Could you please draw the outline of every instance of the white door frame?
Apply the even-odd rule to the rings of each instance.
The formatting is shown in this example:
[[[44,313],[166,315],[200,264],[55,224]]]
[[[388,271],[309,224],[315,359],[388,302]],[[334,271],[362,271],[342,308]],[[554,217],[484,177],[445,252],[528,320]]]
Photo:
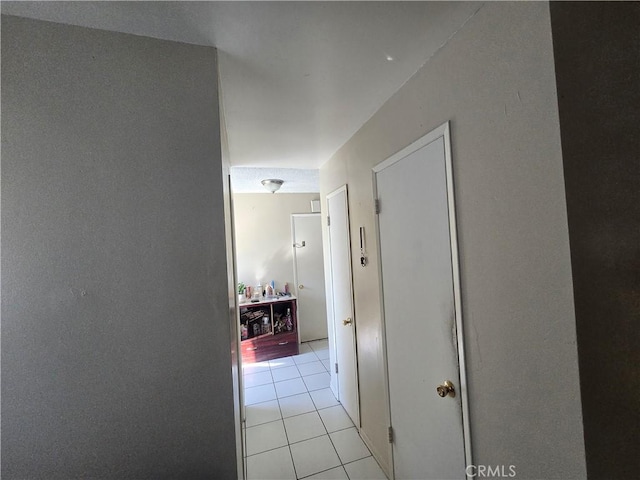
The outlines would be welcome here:
[[[231,256],[232,262],[231,282],[233,282],[232,289],[232,300],[230,304],[232,311],[230,315],[231,320],[230,331],[235,333],[235,339],[233,339],[235,346],[236,358],[236,364],[238,371],[238,396],[234,400],[237,402],[235,406],[239,413],[234,418],[236,425],[236,457],[238,473],[238,478],[245,479],[247,474],[245,451],[245,430],[246,412],[244,398],[244,377],[243,373],[241,340],[239,307],[237,291],[237,259],[234,204],[231,175],[227,173],[227,178],[230,225],[228,225],[231,238],[230,246],[231,251],[226,254]]]
[[[355,386],[357,419],[352,419],[360,431],[360,404],[359,381],[358,364],[357,341],[357,322],[355,312],[355,308],[353,282],[353,274],[351,250],[350,227],[350,223],[348,203],[348,190],[346,184],[333,191],[326,196],[327,216],[329,213],[329,200],[340,193],[344,192],[345,197],[347,225],[346,231],[348,248],[347,249],[348,256],[349,282],[349,297],[351,300],[351,313],[353,321],[354,335],[354,345],[353,345],[355,360]],[[333,269],[331,263],[331,243],[330,232],[328,232],[328,246],[329,250],[328,263],[328,276],[330,288],[327,297],[331,303],[331,317],[329,326],[333,336],[333,352],[332,352],[334,363],[337,359],[337,344],[336,337],[337,321],[334,308],[333,279]],[[335,382],[338,400],[341,398],[341,394],[338,381]],[[327,230],[331,227],[327,225]]]
[[[432,142],[440,137],[444,137],[447,192],[453,281],[457,347],[462,415],[464,448],[466,465],[472,465],[472,456],[469,414],[469,406],[463,331],[458,242],[456,222],[454,190],[450,138],[450,126],[448,121],[441,125],[393,155],[372,169],[372,178],[374,199],[378,198],[376,174]],[[380,280],[380,308],[382,323],[383,351],[386,376],[388,380],[387,342],[382,277],[382,256],[381,248],[378,248],[378,273]],[[375,220],[378,247],[380,244],[380,228],[378,214]],[[389,418],[391,418],[389,384],[387,379],[387,403],[389,410]],[[392,464],[391,472],[395,472]]]

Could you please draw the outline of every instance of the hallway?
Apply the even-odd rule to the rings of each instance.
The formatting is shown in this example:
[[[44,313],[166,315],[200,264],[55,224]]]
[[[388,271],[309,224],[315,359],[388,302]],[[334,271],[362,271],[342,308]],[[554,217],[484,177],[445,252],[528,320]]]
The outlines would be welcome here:
[[[329,388],[329,354],[327,340],[319,340],[300,345],[300,355],[257,363],[243,365],[246,412],[245,448],[247,479],[308,479],[385,480],[386,477],[359,436],[357,430]]]

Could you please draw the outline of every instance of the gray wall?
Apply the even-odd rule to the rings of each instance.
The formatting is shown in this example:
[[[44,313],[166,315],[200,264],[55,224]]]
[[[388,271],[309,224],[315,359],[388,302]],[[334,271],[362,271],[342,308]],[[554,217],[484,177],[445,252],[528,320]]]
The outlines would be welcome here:
[[[640,442],[640,141],[638,129],[640,122],[640,2],[619,2],[553,2],[551,12],[571,250],[588,476],[593,479],[635,478],[640,470],[640,457],[637,452]]]
[[[364,225],[366,232],[375,232],[371,168],[444,122],[451,120],[452,153],[461,271],[464,335],[466,343],[472,443],[475,464],[516,466],[517,479],[580,479],[586,476],[568,233],[549,8],[545,2],[488,2],[455,34],[321,169],[321,198],[344,183],[348,183],[352,238],[358,238],[358,228]],[[366,269],[356,265],[359,256],[356,244],[352,250],[363,433],[383,464],[389,466],[390,454],[385,435],[388,420],[384,380],[375,234],[369,233],[367,242],[370,264]]]
[[[133,478],[235,478],[236,466],[226,258],[215,49],[5,16],[2,20],[2,474],[4,479]]]

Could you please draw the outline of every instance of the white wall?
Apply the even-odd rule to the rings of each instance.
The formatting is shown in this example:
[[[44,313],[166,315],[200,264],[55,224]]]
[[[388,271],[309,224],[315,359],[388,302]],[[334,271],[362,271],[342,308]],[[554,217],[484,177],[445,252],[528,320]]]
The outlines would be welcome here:
[[[371,168],[447,120],[451,121],[452,151],[460,253],[463,309],[467,355],[472,443],[475,464],[516,466],[518,478],[582,478],[586,477],[568,235],[550,23],[548,4],[535,2],[488,3],[351,138],[321,169],[322,207],[326,207],[326,194],[348,182],[352,238],[356,238],[361,225],[369,232],[375,232]],[[385,394],[375,235],[367,235],[370,264],[366,269],[358,266],[357,244],[352,246],[363,435],[387,470],[390,466],[390,447],[386,439],[389,412]]]
[[[292,292],[294,292],[294,277],[292,251],[291,213],[311,213],[310,201],[319,198],[319,194],[311,193],[297,194],[275,193],[257,193],[255,194],[233,194],[233,200],[238,280],[253,287],[259,283],[265,286],[268,281],[275,280],[277,290],[284,290],[284,282],[288,282]]]
[[[2,478],[45,479],[237,478],[231,369],[229,310],[218,111],[216,49],[211,48],[6,16],[2,18]]]

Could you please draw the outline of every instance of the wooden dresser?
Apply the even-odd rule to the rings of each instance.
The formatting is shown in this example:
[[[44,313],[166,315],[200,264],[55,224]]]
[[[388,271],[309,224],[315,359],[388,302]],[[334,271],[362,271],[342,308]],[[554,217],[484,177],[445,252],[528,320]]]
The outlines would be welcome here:
[[[247,302],[239,305],[240,314],[241,348],[242,360],[246,363],[258,362],[298,354],[297,305],[295,297],[276,297],[272,299],[264,299],[259,302]]]

